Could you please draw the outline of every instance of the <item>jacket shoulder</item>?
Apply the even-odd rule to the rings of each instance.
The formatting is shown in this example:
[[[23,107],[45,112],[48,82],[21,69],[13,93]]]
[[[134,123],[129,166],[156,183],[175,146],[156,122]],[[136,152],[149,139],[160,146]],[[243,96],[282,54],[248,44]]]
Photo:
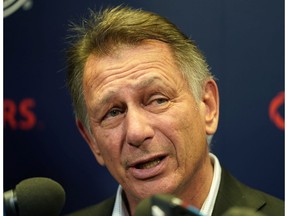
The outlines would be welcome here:
[[[225,212],[231,208],[236,207],[245,208],[249,208],[262,213],[268,216],[276,215],[280,216],[284,215],[284,202],[281,200],[268,194],[245,185],[236,179],[232,176],[226,170],[222,168],[221,181],[218,194],[216,200],[214,208],[213,215],[221,215]]]
[[[265,200],[265,204],[260,208],[259,207],[258,211],[263,213],[268,216],[272,216],[275,215],[280,216],[284,216],[284,201],[277,198],[261,191],[254,189],[250,188],[253,192],[254,194],[258,194],[258,196],[260,196]]]
[[[111,216],[112,214],[113,209],[115,200],[115,197],[111,197],[111,198],[105,200],[95,205],[90,206],[80,210],[67,215],[68,216],[93,216],[97,215],[106,216]]]

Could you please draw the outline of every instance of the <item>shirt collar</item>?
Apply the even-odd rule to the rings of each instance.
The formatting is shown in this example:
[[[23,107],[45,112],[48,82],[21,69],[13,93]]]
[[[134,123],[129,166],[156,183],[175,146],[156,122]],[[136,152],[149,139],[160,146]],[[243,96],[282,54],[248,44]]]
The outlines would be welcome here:
[[[218,192],[221,179],[221,167],[218,159],[214,154],[210,153],[211,162],[212,162],[214,169],[213,178],[210,190],[207,197],[204,202],[200,211],[203,215],[207,216],[211,216],[213,211],[216,199]],[[117,190],[116,199],[114,205],[112,216],[129,216],[128,212],[122,197],[122,193],[123,189],[122,189],[121,185],[119,185]]]
[[[212,184],[211,185],[210,190],[207,197],[204,202],[200,211],[203,215],[210,216],[211,216],[213,211],[216,199],[219,189],[221,178],[221,167],[218,159],[214,154],[210,153],[210,158],[214,168]]]
[[[122,193],[123,189],[122,189],[121,185],[119,185],[117,191],[116,197],[113,210],[112,215],[113,216],[129,216],[127,209],[124,202],[122,198]]]

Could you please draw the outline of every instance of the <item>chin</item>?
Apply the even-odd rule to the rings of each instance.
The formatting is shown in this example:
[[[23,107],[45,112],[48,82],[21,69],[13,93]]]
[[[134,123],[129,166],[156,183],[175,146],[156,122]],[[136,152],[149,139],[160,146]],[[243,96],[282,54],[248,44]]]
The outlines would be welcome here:
[[[137,192],[138,196],[140,199],[144,199],[152,196],[156,194],[175,194],[175,193],[177,190],[177,186],[173,185],[162,184],[162,185],[158,183],[153,183],[155,184],[149,184],[141,189],[142,190]]]

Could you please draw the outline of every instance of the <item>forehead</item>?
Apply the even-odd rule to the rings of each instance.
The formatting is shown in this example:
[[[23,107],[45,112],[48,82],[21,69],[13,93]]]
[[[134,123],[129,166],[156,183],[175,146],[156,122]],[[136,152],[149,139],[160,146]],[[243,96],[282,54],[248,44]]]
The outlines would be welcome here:
[[[119,84],[118,87],[129,82],[135,83],[139,82],[139,85],[147,86],[154,78],[159,77],[167,80],[182,77],[179,72],[178,68],[176,67],[175,60],[169,47],[166,43],[151,40],[136,46],[122,45],[113,50],[113,52],[107,56],[102,56],[98,57],[95,55],[90,55],[85,66],[83,80],[84,90],[86,93],[92,90],[93,92],[110,88]]]
[[[91,75],[98,76],[107,74],[114,69],[117,73],[117,68],[125,70],[128,70],[132,67],[140,67],[146,63],[167,62],[174,63],[174,59],[170,47],[166,43],[154,40],[147,40],[140,44],[134,45],[118,45],[111,50],[108,55],[98,56],[91,53],[87,60],[84,69],[84,77],[91,76]]]

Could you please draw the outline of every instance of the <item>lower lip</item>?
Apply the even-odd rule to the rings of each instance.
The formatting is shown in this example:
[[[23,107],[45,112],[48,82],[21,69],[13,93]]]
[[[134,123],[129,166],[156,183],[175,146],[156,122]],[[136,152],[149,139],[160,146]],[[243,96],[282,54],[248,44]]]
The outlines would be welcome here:
[[[165,156],[160,162],[160,163],[153,167],[146,169],[138,169],[134,167],[130,167],[129,170],[130,174],[135,178],[140,180],[144,180],[147,179],[152,178],[160,174],[164,168],[165,163],[167,158]]]

